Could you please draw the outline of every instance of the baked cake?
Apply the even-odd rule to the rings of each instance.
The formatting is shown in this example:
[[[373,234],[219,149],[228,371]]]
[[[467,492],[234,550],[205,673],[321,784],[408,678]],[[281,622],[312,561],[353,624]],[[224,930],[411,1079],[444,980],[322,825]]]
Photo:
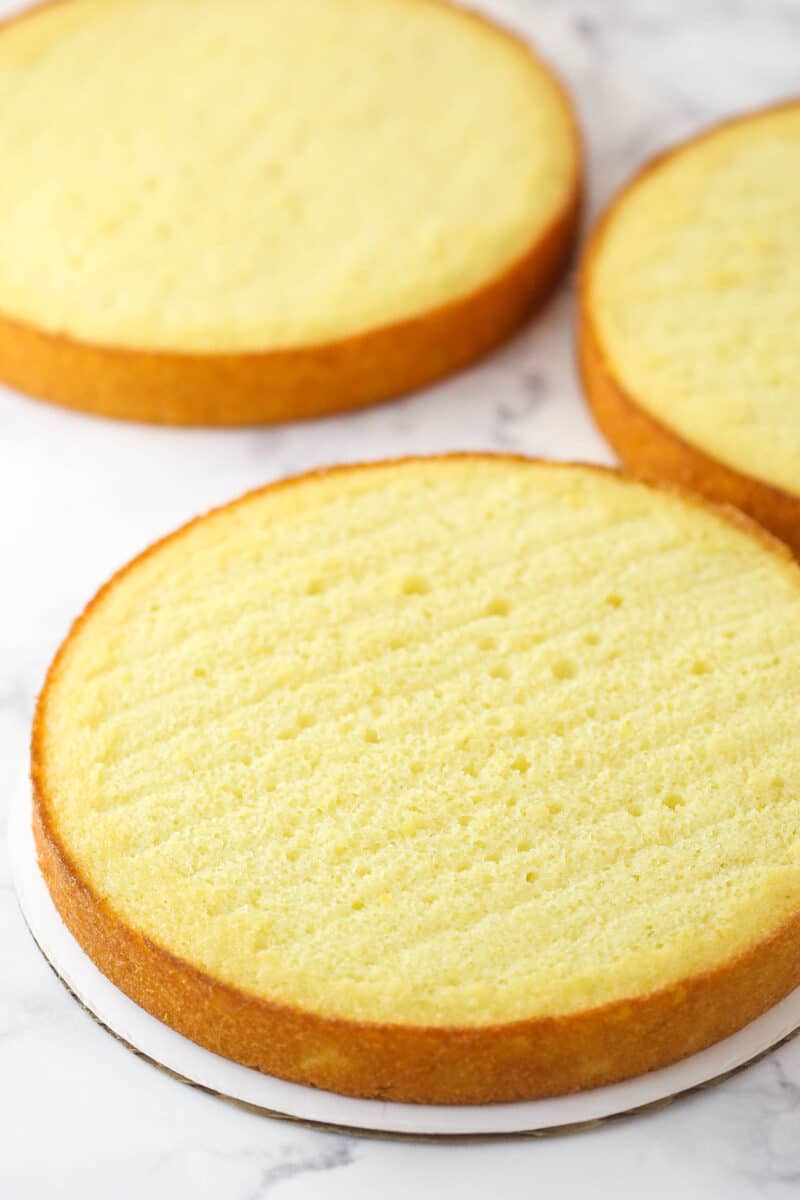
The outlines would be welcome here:
[[[670,1063],[737,1030],[800,983],[800,570],[786,548],[737,513],[600,468],[472,454],[336,469],[267,487],[195,521],[147,551],[110,580],[79,618],[53,664],[37,708],[33,744],[36,837],[43,876],[68,927],[107,976],[154,1015],[213,1051],[277,1076],[349,1094],[406,1101],[470,1103],[546,1096],[608,1083]]]
[[[689,485],[716,500],[740,506],[800,551],[800,102],[742,116],[705,133],[652,162],[614,201],[592,239],[583,263],[579,342],[584,386],[598,423],[623,460],[639,472]]]
[[[553,285],[566,262],[575,232],[579,186],[579,149],[570,103],[552,73],[523,42],[475,15],[436,0],[59,0],[5,22],[0,33],[0,379],[33,395],[109,416],[189,424],[236,424],[313,416],[368,404],[428,383],[482,355],[512,331]]]

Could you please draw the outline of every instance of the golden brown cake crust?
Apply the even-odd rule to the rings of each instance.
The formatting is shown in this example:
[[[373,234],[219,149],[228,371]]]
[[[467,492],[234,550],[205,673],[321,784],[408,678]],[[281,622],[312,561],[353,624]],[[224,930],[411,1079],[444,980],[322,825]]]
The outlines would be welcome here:
[[[596,226],[581,259],[579,286],[577,349],[580,373],[586,396],[596,422],[623,462],[644,478],[670,480],[697,491],[712,500],[741,508],[800,553],[800,496],[734,469],[692,444],[658,418],[654,417],[620,381],[598,334],[589,299],[589,279],[601,242],[618,208],[645,178],[666,160],[723,129],[781,109],[800,106],[800,101],[794,100],[750,112],[717,124],[649,161],[615,197]]]
[[[421,388],[462,369],[507,339],[552,291],[568,265],[579,222],[582,189],[580,133],[566,89],[547,66],[562,99],[573,136],[575,172],[561,209],[523,254],[497,276],[463,296],[419,314],[337,340],[295,348],[227,353],[200,353],[138,349],[88,342],[45,330],[0,312],[0,380],[10,387],[63,406],[112,418],[171,425],[234,426],[313,418],[364,407]],[[459,10],[523,47],[540,69],[544,64],[524,41],[477,12]],[[40,10],[41,6],[0,22],[0,31]],[[50,5],[70,0],[45,0]]]
[[[41,871],[62,918],[83,949],[118,987],[153,1015],[197,1043],[221,1055],[278,1077],[350,1095],[409,1102],[466,1104],[511,1101],[563,1094],[615,1082],[670,1064],[737,1031],[800,984],[800,909],[776,930],[724,963],[648,994],[560,1017],[541,1017],[482,1027],[429,1027],[371,1023],[329,1017],[250,995],[186,963],[125,923],[89,885],[60,842],[52,817],[44,739],[48,699],[66,648],[103,595],[160,546],[183,535],[193,522],[152,546],[111,578],[78,618],[50,668],[37,707],[32,736],[33,826]],[[764,544],[780,558],[790,558],[787,548],[737,511],[720,509],[718,514]],[[268,486],[297,486],[318,472]],[[687,503],[712,508],[698,497],[682,493]],[[528,461],[521,456],[498,455],[511,461]]]

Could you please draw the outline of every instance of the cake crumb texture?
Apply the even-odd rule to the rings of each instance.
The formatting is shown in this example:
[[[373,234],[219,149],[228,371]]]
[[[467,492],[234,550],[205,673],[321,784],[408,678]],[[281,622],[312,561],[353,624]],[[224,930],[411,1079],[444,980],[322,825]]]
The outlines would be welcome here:
[[[207,354],[276,350],[323,344],[417,316],[478,290],[526,255],[575,198],[578,150],[568,102],[550,73],[523,44],[474,15],[428,0],[64,0],[2,25],[0,39],[0,311],[4,318],[83,342],[120,348]]]
[[[577,1018],[616,1001],[616,1038],[644,997],[698,978],[775,936],[800,905],[800,774],[796,728],[800,691],[800,573],[777,542],[695,500],[601,470],[480,455],[336,470],[265,489],[193,523],[140,558],[100,593],[64,644],[40,702],[34,745],[34,779],[45,840],[81,887],[61,904],[94,903],[115,923],[204,975],[255,999],[339,1021],[467,1032],[515,1022]],[[279,1067],[287,1075],[335,1087],[341,1043],[305,1042],[306,1066]],[[523,1059],[536,1034],[523,1026],[506,1059]],[[767,974],[755,1004],[771,1002]]]

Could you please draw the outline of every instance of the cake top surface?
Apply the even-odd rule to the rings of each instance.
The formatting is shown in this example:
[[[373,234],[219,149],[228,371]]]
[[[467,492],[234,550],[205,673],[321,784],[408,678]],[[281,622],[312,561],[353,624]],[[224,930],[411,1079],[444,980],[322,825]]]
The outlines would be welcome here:
[[[577,145],[567,102],[548,70],[521,43],[481,19],[432,0],[63,0],[0,28],[0,313],[80,339],[123,346],[203,352],[265,350],[327,342],[416,315],[468,294],[497,276],[533,246],[568,202],[577,178]]]
[[[588,260],[586,298],[593,324],[614,377],[635,400],[677,433],[724,464],[798,495],[800,452],[800,338],[800,103],[753,114],[713,130],[654,163],[612,207]]]
[[[336,471],[265,490],[201,519],[146,554],[111,582],[75,627],[52,671],[38,714],[33,771],[48,826],[74,869],[121,919],[179,957],[251,994],[329,1014],[371,1021],[467,1026],[569,1012],[648,991],[721,962],[777,927],[800,904],[800,773],[795,722],[800,698],[800,573],[776,545],[691,500],[595,469],[483,456],[421,460]]]

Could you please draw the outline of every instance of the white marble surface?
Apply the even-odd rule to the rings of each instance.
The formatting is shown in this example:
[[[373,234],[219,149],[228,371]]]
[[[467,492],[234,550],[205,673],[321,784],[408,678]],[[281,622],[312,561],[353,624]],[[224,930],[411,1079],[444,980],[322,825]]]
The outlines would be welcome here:
[[[151,1200],[241,1200],[420,1196],[579,1198],[593,1196],[770,1200],[800,1195],[800,1039],[724,1084],[653,1114],[612,1123],[591,1132],[528,1142],[437,1146],[365,1140],[315,1132],[245,1113],[173,1081],[127,1052],[80,1011],[46,967],[26,934],[11,889],[7,862],[0,846],[0,1196],[9,1200],[121,1200],[145,1195]],[[276,476],[331,461],[454,448],[487,447],[563,457],[609,459],[583,410],[572,361],[571,289],[568,283],[529,330],[484,364],[422,395],[347,418],[279,429],[216,433],[127,427],[59,411],[0,390],[0,802],[27,786],[27,739],[33,701],[49,659],[72,617],[111,571],[154,538],[198,511]],[[710,119],[799,90],[800,2],[791,0],[489,0],[484,7],[532,36],[576,92],[588,146],[591,215],[644,157]],[[18,6],[0,0],[0,14]]]

